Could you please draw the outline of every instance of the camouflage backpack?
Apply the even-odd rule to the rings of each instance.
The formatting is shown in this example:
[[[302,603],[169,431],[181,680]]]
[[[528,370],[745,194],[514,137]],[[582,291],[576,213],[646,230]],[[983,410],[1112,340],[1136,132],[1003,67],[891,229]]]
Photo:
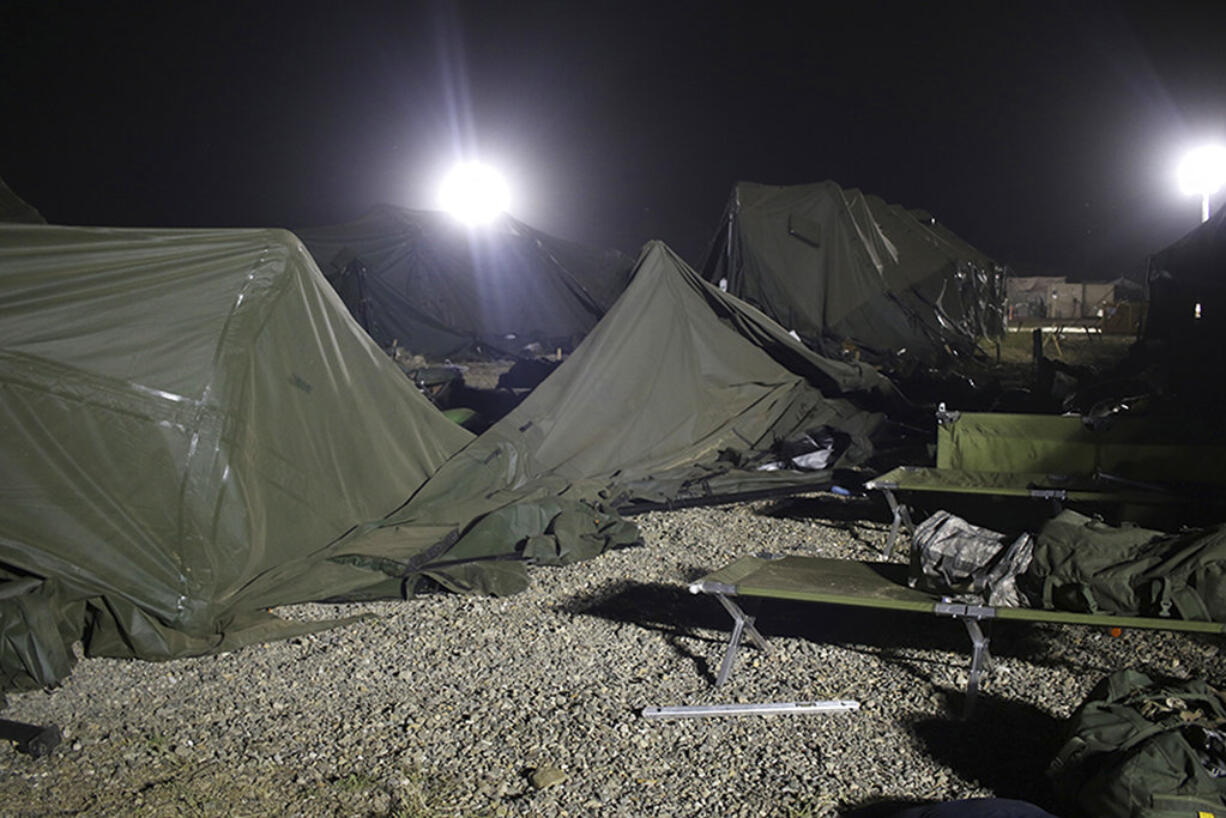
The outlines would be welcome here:
[[[1067,818],[1226,818],[1226,706],[1220,694],[1203,681],[1160,680],[1135,670],[1121,670],[1101,681],[1067,722],[1060,748],[1047,771]]]
[[[944,510],[934,513],[916,527],[912,537],[911,560],[908,583],[911,587],[973,603],[997,606],[1020,606],[1023,600],[1016,586],[1016,579],[1029,565],[1033,546],[1031,537],[1024,533],[1009,543],[1006,535],[972,524]]]

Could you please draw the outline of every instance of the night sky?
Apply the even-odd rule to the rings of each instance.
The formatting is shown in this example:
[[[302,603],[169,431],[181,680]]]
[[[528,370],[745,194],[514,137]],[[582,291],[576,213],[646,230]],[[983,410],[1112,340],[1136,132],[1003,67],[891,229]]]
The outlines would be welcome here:
[[[9,0],[0,7],[0,177],[54,223],[137,226],[306,226],[351,220],[379,201],[431,209],[440,175],[459,156],[479,158],[504,170],[515,192],[512,215],[557,236],[636,253],[644,240],[662,238],[693,264],[699,263],[735,180],[792,185],[829,179],[933,214],[959,235],[1020,272],[1103,278],[1143,271],[1145,258],[1198,224],[1201,202],[1176,191],[1173,168],[1184,146],[1226,139],[1226,3],[889,3],[481,3],[415,2],[87,3]]]

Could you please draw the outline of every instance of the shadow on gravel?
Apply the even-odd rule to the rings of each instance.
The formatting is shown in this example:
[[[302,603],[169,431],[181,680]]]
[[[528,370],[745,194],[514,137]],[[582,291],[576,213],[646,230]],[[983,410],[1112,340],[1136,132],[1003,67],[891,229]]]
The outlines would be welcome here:
[[[758,511],[758,515],[776,518],[827,521],[834,523],[870,522],[888,524],[892,521],[892,516],[882,494],[873,492],[862,497],[846,499],[828,495],[790,497],[774,501]]]
[[[968,721],[927,717],[905,720],[929,756],[961,777],[992,791],[994,797],[1029,802],[1050,811],[1055,808],[1053,792],[1044,773],[1052,757],[1062,722],[1030,705],[989,695],[980,695],[974,718]],[[905,808],[928,802],[919,800],[874,799],[867,801],[839,805],[840,818],[891,818]],[[946,708],[952,711],[962,706],[962,693],[946,691]]]
[[[925,683],[932,681],[920,669],[923,665],[948,664],[969,669],[971,645],[965,626],[956,619],[921,614],[769,599],[757,600],[741,598],[742,607],[749,615],[757,617],[757,626],[764,636],[796,637],[819,643],[831,644],[867,655],[874,655],[903,669]],[[1108,673],[1114,668],[1104,664],[1070,660],[1062,649],[1062,641],[1068,638],[1069,628],[1033,622],[983,622],[985,633],[991,638],[990,651],[994,658],[1022,660],[1028,664],[1045,668],[1075,669],[1079,672]],[[909,655],[912,651],[946,650],[959,656],[949,663]],[[731,622],[728,618],[721,629],[730,632]]]
[[[925,717],[913,721],[910,727],[930,756],[966,779],[977,782],[994,793],[996,797],[1029,801],[1050,810],[1054,808],[1053,795],[1045,772],[1053,757],[1062,722],[1028,703],[981,694],[973,718],[968,721],[950,721]]]
[[[859,804],[841,805],[839,814],[840,818],[893,818],[904,809],[926,803],[922,801],[889,799],[890,800],[876,800]]]
[[[955,619],[825,604],[741,597],[737,600],[765,638],[799,638],[875,657],[907,673],[921,683],[932,684],[932,678],[923,668],[936,665],[970,668],[970,641],[964,626]],[[695,664],[699,674],[714,682],[714,670],[722,659],[722,650],[711,650],[708,656],[699,656],[680,642],[681,638],[724,646],[733,621],[713,598],[690,594],[684,586],[623,580],[564,600],[553,607],[556,612],[577,616],[589,616],[627,624],[662,633],[679,655]],[[990,629],[992,655],[999,659],[1018,659],[1042,667],[1070,667],[1051,647],[1059,642],[1061,632],[1028,623],[1012,622]],[[914,655],[918,651],[935,650],[955,654],[957,658],[948,662]],[[1094,672],[1103,669],[1078,664],[1078,670]],[[721,632],[715,639],[699,632]],[[960,702],[950,712],[961,712]],[[747,645],[745,654],[755,651]]]
[[[806,521],[842,532],[863,546],[867,546],[875,550],[880,547],[877,541],[864,536],[863,531],[890,525],[892,517],[884,498],[880,493],[874,492],[865,496],[846,499],[832,496],[799,496],[778,500],[757,511],[758,515],[778,519],[799,520]]]
[[[713,644],[723,644],[725,638],[712,638],[700,635],[696,632],[729,630],[730,622],[726,613],[710,600],[703,600],[689,593],[685,587],[662,584],[621,581],[589,593],[575,595],[554,607],[554,611],[579,616],[591,616],[611,621],[634,625],[663,634],[666,641],[681,657],[693,663],[698,674],[713,684],[715,677],[710,658],[696,654],[681,642],[682,638]]]

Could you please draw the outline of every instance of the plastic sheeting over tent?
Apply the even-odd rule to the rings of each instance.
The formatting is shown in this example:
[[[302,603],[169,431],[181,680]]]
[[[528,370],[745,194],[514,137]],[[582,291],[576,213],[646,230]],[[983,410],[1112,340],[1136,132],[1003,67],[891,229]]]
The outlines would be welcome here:
[[[447,421],[355,324],[295,236],[279,230],[142,230],[0,225],[0,468],[5,476],[0,514],[0,688],[53,683],[72,667],[71,642],[84,639],[89,654],[159,658],[224,649],[286,630],[262,610],[284,602],[323,598],[369,582],[368,572],[326,561],[330,546],[358,524],[381,517],[398,506],[472,435]]]
[[[521,589],[526,581],[522,560],[561,562],[590,556],[633,535],[612,511],[626,502],[737,493],[770,486],[825,488],[834,466],[861,463],[872,451],[870,437],[883,417],[859,407],[863,404],[888,404],[894,394],[888,382],[870,367],[827,360],[807,349],[760,312],[705,282],[660,242],[645,247],[626,292],[574,354],[515,409],[443,466],[400,511],[340,549],[360,564],[380,564],[393,575],[423,571],[453,589],[505,593]],[[758,467],[779,459],[780,447],[807,434],[839,441],[825,469],[765,471]]]
[[[380,205],[357,221],[334,226],[302,229],[297,232],[352,313],[376,341],[385,348],[395,344],[417,354],[437,358],[471,352],[515,354],[533,342],[548,352],[559,346],[570,350],[596,323],[623,290],[633,260],[618,252],[594,249],[552,237],[505,216],[500,224],[478,229],[464,227],[447,214]]]
[[[741,182],[735,186],[720,227],[703,266],[704,277],[713,282],[725,280],[729,291],[752,303],[829,355],[840,354],[845,343],[853,346],[880,363],[907,356],[932,365],[953,354],[969,354],[980,337],[1003,332],[1004,300],[1004,270],[922,211],[905,209],[828,181],[816,184],[780,187]]]
[[[893,388],[874,369],[818,357],[764,315],[703,281],[660,243],[646,247],[627,290],[578,350],[513,412],[477,439],[442,418],[354,323],[295,238],[282,231],[154,231],[0,226],[0,300],[9,319],[0,330],[0,413],[5,430],[0,456],[6,476],[0,523],[0,688],[55,682],[71,669],[73,641],[84,639],[89,654],[158,658],[205,653],[296,631],[263,611],[273,605],[321,599],[386,597],[410,592],[423,574],[455,590],[510,594],[526,585],[525,562],[556,563],[585,558],[637,536],[615,511],[624,501],[718,495],[762,487],[818,488],[828,484],[833,468],[867,458],[880,415],[859,406],[890,403]],[[807,437],[831,441],[827,462],[808,471],[758,469],[785,456],[786,444]]]

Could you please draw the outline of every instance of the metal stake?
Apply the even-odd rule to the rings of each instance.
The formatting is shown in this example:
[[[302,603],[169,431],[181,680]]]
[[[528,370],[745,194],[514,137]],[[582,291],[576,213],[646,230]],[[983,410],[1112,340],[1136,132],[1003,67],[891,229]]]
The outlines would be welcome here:
[[[821,701],[681,706],[645,707],[642,711],[643,718],[662,719],[697,718],[716,716],[799,714],[821,712],[842,712],[859,709],[860,703],[854,700],[827,700]]]

